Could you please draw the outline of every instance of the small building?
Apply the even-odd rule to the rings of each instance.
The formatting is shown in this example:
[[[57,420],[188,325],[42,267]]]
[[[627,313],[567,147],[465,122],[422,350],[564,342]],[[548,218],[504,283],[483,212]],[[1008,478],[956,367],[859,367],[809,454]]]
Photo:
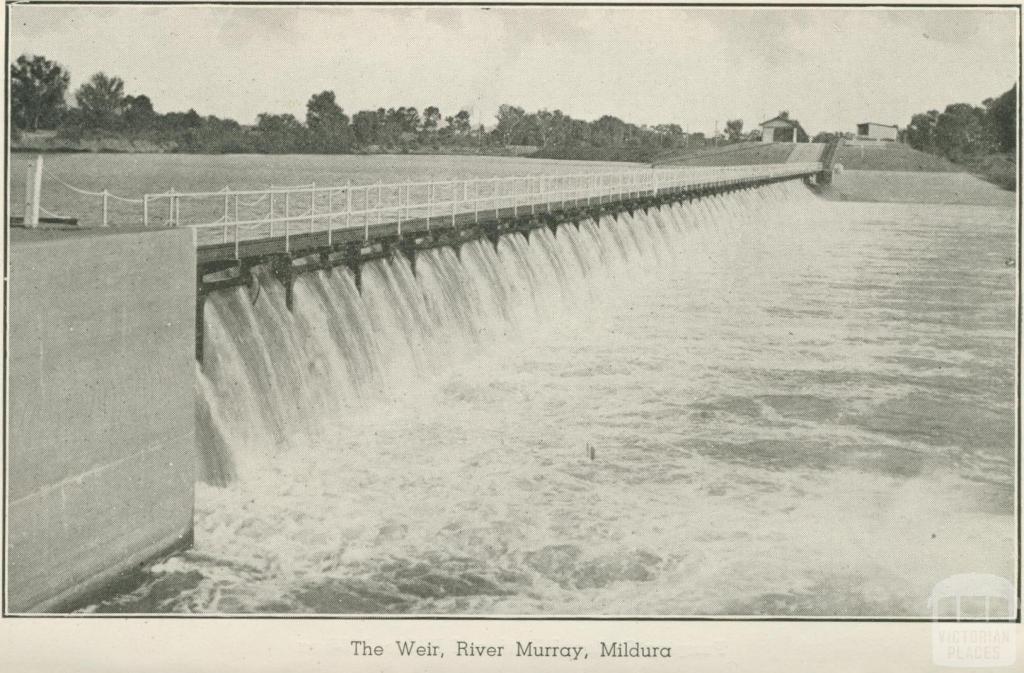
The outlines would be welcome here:
[[[875,140],[896,142],[898,139],[898,127],[895,125],[889,125],[872,122],[866,122],[857,124],[857,135],[859,139]]]
[[[779,116],[761,123],[759,125],[761,129],[761,142],[765,143],[782,142],[809,142],[809,137],[798,121],[784,117]]]

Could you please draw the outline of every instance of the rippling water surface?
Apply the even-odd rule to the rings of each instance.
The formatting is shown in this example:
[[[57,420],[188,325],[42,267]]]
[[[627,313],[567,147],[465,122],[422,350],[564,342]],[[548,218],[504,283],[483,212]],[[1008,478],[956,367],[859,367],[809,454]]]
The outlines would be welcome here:
[[[143,587],[92,609],[126,611],[589,615],[808,615],[925,616],[932,584],[957,572],[985,572],[1014,578],[1014,212],[1006,208],[828,203],[794,183],[594,223],[502,239],[496,250],[486,241],[420,255],[415,278],[403,257],[366,265],[362,296],[343,269],[299,277],[294,314],[284,309],[282,288],[265,273],[259,294],[244,288],[216,295],[207,307],[207,360],[198,376],[207,456],[197,497],[196,548],[160,564]]]

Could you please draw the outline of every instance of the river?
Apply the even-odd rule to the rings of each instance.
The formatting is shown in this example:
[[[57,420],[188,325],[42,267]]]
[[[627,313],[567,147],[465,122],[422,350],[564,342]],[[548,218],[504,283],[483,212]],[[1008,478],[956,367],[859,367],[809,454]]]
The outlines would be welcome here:
[[[829,203],[796,182],[653,211],[502,239],[496,251],[487,241],[420,255],[416,277],[401,256],[364,267],[362,296],[346,270],[304,275],[297,281],[294,313],[285,310],[282,288],[264,273],[259,294],[244,287],[214,295],[207,308],[207,359],[197,377],[206,452],[196,499],[196,547],[158,564],[138,590],[108,598],[88,611],[132,612],[365,614],[927,616],[930,588],[948,575],[972,571],[1015,578],[1014,473],[1015,221],[1010,207]]]

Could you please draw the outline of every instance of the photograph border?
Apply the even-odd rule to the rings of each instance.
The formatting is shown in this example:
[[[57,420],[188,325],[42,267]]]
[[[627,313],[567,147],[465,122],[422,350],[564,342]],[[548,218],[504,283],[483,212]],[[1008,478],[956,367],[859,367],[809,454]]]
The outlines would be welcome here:
[[[27,3],[5,2],[5,52],[4,94],[9,101],[11,51],[12,9],[17,6],[79,7],[108,6],[169,8],[174,7],[447,7],[463,9],[478,7],[587,9],[592,8],[630,8],[640,11],[651,8],[708,9],[806,9],[919,10],[923,9],[956,10],[990,9],[1016,12],[1017,36],[1017,125],[1016,254],[1014,412],[1014,432],[1016,457],[1015,492],[1016,550],[1015,585],[1017,600],[1015,619],[996,623],[1022,623],[1021,596],[1022,529],[1021,506],[1021,424],[1022,262],[1022,209],[1020,152],[1022,56],[1022,42],[1024,7],[1018,3],[907,3],[793,2],[699,2],[691,3],[669,2],[481,2],[474,0],[463,2],[404,2],[389,0],[378,2],[305,2],[225,0],[221,2],[177,0],[156,1],[72,0],[43,0]],[[479,622],[691,622],[743,623],[758,622],[783,623],[993,623],[978,619],[940,619],[920,617],[762,616],[704,616],[482,615],[267,613],[10,613],[7,608],[7,564],[8,536],[7,521],[8,479],[8,391],[9,379],[7,341],[9,336],[10,230],[5,225],[3,243],[4,277],[3,336],[3,385],[2,398],[4,423],[1,453],[4,477],[4,490],[0,511],[0,532],[2,536],[4,561],[0,570],[0,618],[24,620],[52,619],[147,620],[281,620]],[[5,208],[10,212],[11,148],[11,112],[9,104],[5,110],[4,159]]]

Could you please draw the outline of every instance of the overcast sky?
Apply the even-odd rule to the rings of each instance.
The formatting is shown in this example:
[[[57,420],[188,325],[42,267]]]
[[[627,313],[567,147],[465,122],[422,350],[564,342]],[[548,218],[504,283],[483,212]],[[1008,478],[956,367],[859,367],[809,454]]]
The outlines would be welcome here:
[[[23,53],[42,54],[70,69],[73,89],[98,70],[122,77],[128,93],[149,95],[158,111],[194,109],[251,124],[259,112],[289,112],[304,119],[306,100],[315,92],[331,88],[348,114],[366,108],[438,105],[446,116],[464,108],[474,112],[474,123],[492,124],[496,106],[507,101],[532,110],[547,108],[589,120],[608,113],[636,123],[677,123],[690,131],[710,131],[729,118],[743,118],[748,129],[785,108],[810,131],[851,130],[859,120],[906,125],[912,113],[956,102],[979,103],[1008,89],[1017,79],[1017,14],[1011,10],[885,10],[644,8],[318,7],[69,7],[18,5],[11,8],[11,58]]]

